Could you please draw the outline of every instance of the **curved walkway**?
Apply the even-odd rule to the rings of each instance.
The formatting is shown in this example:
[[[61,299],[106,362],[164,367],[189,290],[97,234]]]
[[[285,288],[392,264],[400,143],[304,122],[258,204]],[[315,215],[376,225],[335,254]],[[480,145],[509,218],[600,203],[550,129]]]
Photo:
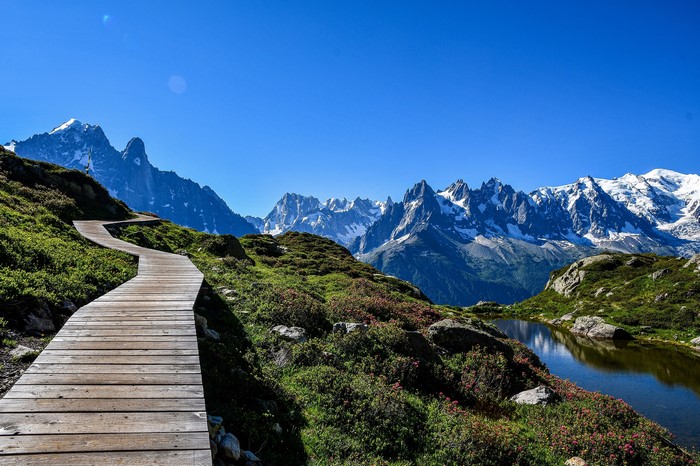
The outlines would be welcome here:
[[[212,465],[193,313],[194,304],[204,277],[187,257],[147,249],[113,238],[103,225],[153,221],[144,217],[129,222],[75,221],[75,227],[83,236],[103,246],[126,252],[139,257],[138,273],[136,277],[76,311],[44,350],[0,402],[0,464],[115,464]]]

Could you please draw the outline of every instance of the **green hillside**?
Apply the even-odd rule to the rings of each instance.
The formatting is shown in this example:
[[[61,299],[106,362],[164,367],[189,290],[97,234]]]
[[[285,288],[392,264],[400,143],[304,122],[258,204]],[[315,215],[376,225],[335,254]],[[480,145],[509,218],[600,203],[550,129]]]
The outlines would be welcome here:
[[[571,277],[575,273],[583,273],[580,283],[568,290],[568,296],[555,290],[551,285],[539,294],[510,308],[509,312],[522,316],[535,316],[550,319],[574,312],[574,316],[595,315],[603,317],[607,322],[623,327],[635,336],[644,336],[676,341],[688,341],[700,335],[700,275],[697,262],[682,258],[644,254],[606,254],[598,257],[604,259],[581,267],[580,261],[551,273],[550,284],[562,279],[567,272]]]
[[[210,291],[200,296],[196,312],[207,318],[207,325],[220,334],[220,341],[204,338],[200,345],[208,413],[224,417],[226,430],[271,464],[391,464],[400,465],[483,464],[562,465],[570,456],[581,455],[591,464],[691,464],[693,459],[672,446],[664,439],[668,434],[617,399],[584,391],[549,374],[532,352],[512,339],[497,350],[480,348],[459,352],[436,349],[425,337],[429,325],[455,313],[455,309],[432,305],[411,285],[384,275],[353,258],[347,250],[324,238],[298,232],[278,236],[214,237],[165,222],[158,226],[131,226],[116,233],[123,239],[172,252],[188,254],[205,275]],[[507,400],[510,395],[542,384],[553,388],[563,401],[546,407],[518,405]],[[307,330],[307,341],[292,343],[269,331],[275,325],[298,326]],[[368,322],[367,332],[332,333],[335,322]]]

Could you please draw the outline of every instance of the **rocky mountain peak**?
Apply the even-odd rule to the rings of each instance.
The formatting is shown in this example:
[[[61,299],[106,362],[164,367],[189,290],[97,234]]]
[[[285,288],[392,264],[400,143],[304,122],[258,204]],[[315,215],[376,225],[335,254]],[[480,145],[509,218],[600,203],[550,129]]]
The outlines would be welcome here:
[[[138,166],[145,165],[148,160],[145,149],[145,145],[143,141],[138,137],[134,137],[127,143],[126,147],[122,153],[122,158],[126,161],[130,161]]]

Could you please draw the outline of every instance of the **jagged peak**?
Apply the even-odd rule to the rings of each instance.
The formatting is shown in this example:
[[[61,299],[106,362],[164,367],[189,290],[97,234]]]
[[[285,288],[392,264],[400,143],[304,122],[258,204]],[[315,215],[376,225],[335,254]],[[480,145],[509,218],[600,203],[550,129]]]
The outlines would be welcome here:
[[[60,125],[56,127],[47,134],[52,135],[59,134],[65,131],[72,129],[81,129],[86,130],[88,129],[99,128],[99,125],[92,125],[84,123],[74,118],[70,118],[70,119]]]
[[[122,153],[122,158],[125,160],[130,160],[134,163],[139,166],[143,164],[147,161],[147,157],[145,149],[145,145],[143,141],[138,137],[134,137],[127,143],[126,147]]]
[[[411,189],[406,191],[404,198],[404,204],[415,200],[421,198],[428,196],[434,196],[435,194],[434,190],[427,183],[424,179],[414,185]]]

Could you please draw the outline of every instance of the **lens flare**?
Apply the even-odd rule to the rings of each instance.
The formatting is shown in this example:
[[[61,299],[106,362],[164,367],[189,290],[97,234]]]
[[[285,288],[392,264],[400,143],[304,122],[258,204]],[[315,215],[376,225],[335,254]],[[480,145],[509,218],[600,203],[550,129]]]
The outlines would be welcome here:
[[[187,90],[187,84],[184,78],[178,75],[174,75],[169,78],[168,82],[168,86],[170,91],[176,94],[181,94]]]
[[[108,14],[104,14],[102,18],[102,20],[103,26],[108,27],[112,22],[112,16]]]

